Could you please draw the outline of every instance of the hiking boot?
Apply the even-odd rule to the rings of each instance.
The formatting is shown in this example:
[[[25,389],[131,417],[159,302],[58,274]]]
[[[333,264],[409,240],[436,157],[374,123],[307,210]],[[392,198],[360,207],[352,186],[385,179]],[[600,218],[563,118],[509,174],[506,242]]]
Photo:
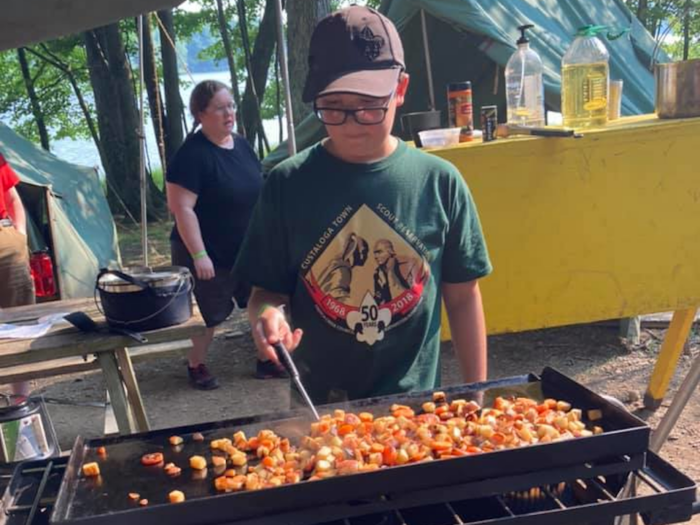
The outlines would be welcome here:
[[[208,370],[205,364],[202,363],[193,368],[188,366],[188,371],[189,381],[192,387],[201,390],[212,390],[218,388],[219,384],[217,380]]]
[[[279,367],[273,362],[269,360],[265,361],[258,359],[256,362],[255,378],[260,379],[269,379],[286,378],[289,376],[284,369]]]

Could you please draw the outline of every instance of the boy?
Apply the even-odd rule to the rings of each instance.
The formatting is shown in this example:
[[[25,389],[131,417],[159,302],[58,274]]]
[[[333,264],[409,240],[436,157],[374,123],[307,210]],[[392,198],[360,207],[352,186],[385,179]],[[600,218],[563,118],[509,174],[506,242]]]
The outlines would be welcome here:
[[[271,344],[281,341],[293,355],[309,394],[318,404],[439,387],[439,341],[441,297],[445,302],[465,383],[486,379],[486,339],[482,304],[477,280],[492,271],[474,204],[459,172],[449,163],[410,147],[390,134],[398,107],[403,104],[409,80],[404,70],[403,50],[397,30],[388,19],[368,7],[352,6],[321,19],[311,37],[309,58],[310,68],[303,95],[325,126],[329,138],[277,166],[270,174],[257,205],[234,271],[254,286],[248,310],[259,357],[277,361]],[[352,240],[360,238],[371,247],[383,239],[402,260],[419,260],[408,288],[390,296],[375,296],[376,260],[366,255],[347,268],[344,293],[338,298],[319,285],[322,274]],[[280,305],[285,305],[296,329],[291,328]]]

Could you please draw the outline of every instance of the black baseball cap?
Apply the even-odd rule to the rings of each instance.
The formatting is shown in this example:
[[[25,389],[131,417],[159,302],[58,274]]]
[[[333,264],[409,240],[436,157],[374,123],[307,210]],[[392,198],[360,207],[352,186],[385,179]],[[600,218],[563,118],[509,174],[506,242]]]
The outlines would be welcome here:
[[[319,21],[312,35],[309,50],[309,68],[303,93],[303,102],[311,102],[318,96],[333,93],[352,93],[376,97],[385,97],[392,93],[396,86],[400,72],[405,68],[403,48],[398,32],[391,21],[377,11],[369,7],[353,5],[330,14]]]

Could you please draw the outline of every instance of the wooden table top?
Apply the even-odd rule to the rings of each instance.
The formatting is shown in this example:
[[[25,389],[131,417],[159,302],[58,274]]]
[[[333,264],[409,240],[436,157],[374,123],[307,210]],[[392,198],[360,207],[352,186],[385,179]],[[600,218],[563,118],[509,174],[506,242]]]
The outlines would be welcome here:
[[[79,356],[114,350],[120,348],[141,346],[142,344],[126,336],[107,332],[104,316],[99,312],[92,297],[42,303],[42,304],[0,309],[0,323],[22,324],[35,322],[39,318],[46,315],[82,311],[92,318],[104,331],[92,333],[81,332],[71,325],[60,323],[43,336],[35,339],[0,339],[0,368],[18,365],[34,363],[67,357]],[[205,329],[203,320],[195,305],[192,318],[182,324],[142,333],[148,340],[146,344],[162,343],[175,340],[184,339],[203,334]]]

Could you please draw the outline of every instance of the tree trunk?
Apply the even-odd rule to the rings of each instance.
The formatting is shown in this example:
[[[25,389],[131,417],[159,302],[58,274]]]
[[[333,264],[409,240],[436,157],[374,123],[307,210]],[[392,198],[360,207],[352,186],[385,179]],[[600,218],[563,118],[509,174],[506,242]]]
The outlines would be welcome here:
[[[107,198],[113,212],[126,212],[135,218],[140,217],[139,146],[138,136],[139,122],[135,95],[121,37],[119,33],[119,26],[115,23],[84,33],[84,39],[87,53],[88,65],[98,118],[98,125],[106,163],[104,165],[107,182]],[[148,198],[150,216],[157,216],[163,205],[163,199],[154,199],[152,192]]]
[[[288,49],[289,83],[291,94],[292,107],[295,126],[303,120],[310,112],[310,107],[302,101],[302,95],[308,68],[308,53],[310,38],[317,21],[317,2],[308,0],[287,0],[286,6],[288,26],[287,36],[288,42]]]
[[[143,26],[143,47],[144,55],[143,59],[144,69],[144,79],[147,95],[149,108],[158,150],[158,153],[164,172],[167,167],[165,148],[164,129],[164,112],[163,103],[158,80],[157,66],[154,52],[154,48],[150,20],[150,14],[144,15]]]
[[[690,47],[690,24],[692,16],[692,0],[686,0],[684,7],[683,16],[683,51],[682,60],[688,60]]]
[[[49,138],[43,113],[38,97],[34,88],[34,82],[31,76],[29,65],[27,60],[25,48],[20,47],[17,50],[18,57],[24,82],[30,102],[33,116],[37,126],[40,138],[42,148],[50,152]]]
[[[164,119],[166,159],[170,161],[183,142],[184,138],[182,121],[183,107],[179,89],[179,76],[176,52],[174,46],[176,42],[172,10],[160,10],[157,14],[162,24],[160,28],[161,52],[165,98],[165,106],[166,110]]]
[[[234,100],[237,108],[241,108],[241,97],[239,88],[236,68],[233,51],[226,22],[223,0],[216,0],[219,28],[226,55],[229,69]],[[239,132],[245,135],[245,130],[244,121],[242,116],[239,111],[236,120]]]
[[[275,20],[275,0],[267,0],[250,60],[248,76],[242,102],[241,111],[246,127],[246,135],[249,141],[254,145],[257,135],[264,135],[260,113],[259,100],[261,101],[265,91],[270,63],[274,52],[276,35]],[[242,32],[246,32],[245,11],[241,0],[239,0],[239,25]],[[264,152],[260,151],[261,157]]]
[[[330,0],[317,0],[317,13],[316,17],[318,21],[319,20],[324,17],[331,13],[331,7]]]
[[[644,27],[649,29],[651,28],[647,25],[649,21],[648,18],[648,0],[638,0],[637,9],[637,17]]]

